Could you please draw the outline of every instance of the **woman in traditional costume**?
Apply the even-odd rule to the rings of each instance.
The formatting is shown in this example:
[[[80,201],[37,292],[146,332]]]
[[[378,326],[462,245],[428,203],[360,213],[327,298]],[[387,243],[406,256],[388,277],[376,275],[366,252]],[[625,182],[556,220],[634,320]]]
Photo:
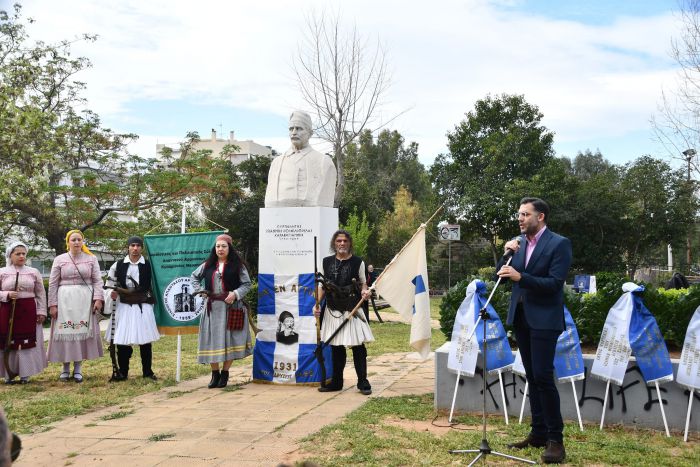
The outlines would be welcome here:
[[[74,361],[74,366],[72,378],[79,383],[83,381],[81,366],[82,360],[99,358],[103,355],[103,351],[96,313],[103,307],[103,291],[99,265],[97,260],[84,243],[84,236],[80,230],[70,230],[66,236],[67,252],[56,257],[52,266],[49,282],[48,298],[49,312],[53,320],[47,358],[51,362],[63,362],[63,370],[59,377],[60,381],[67,382],[70,378],[70,362]]]
[[[229,235],[223,234],[217,237],[209,258],[192,273],[192,280],[194,291],[204,290],[208,298],[206,309],[200,318],[198,362],[211,365],[212,375],[208,388],[222,388],[227,385],[229,377],[229,368],[234,360],[244,358],[252,353],[252,342],[248,322],[248,317],[243,300],[251,285],[247,268],[237,252],[233,248],[232,239]],[[218,365],[222,362],[223,366],[221,370]]]
[[[47,314],[46,303],[46,293],[40,272],[36,269],[25,265],[28,248],[23,242],[14,242],[7,247],[5,253],[6,267],[0,269],[0,344],[4,350],[0,350],[0,357],[3,362],[0,366],[0,377],[5,378],[5,383],[12,383],[16,376],[20,376],[19,383],[24,384],[29,383],[29,377],[42,372],[47,366],[46,356],[44,351],[43,326]],[[9,353],[7,362],[9,369],[9,375],[5,363],[5,352]],[[10,335],[10,321],[13,329]]]

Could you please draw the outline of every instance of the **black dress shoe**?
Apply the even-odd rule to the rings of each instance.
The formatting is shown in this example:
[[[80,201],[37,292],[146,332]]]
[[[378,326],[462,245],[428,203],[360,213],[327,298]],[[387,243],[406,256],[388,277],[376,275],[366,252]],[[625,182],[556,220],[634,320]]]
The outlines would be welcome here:
[[[145,379],[149,379],[155,381],[159,380],[158,379],[156,375],[152,373],[149,375],[143,375],[144,380]]]
[[[318,391],[321,392],[334,392],[342,390],[342,387],[327,385],[329,386],[322,386],[318,388]]]
[[[528,447],[538,447],[536,448],[545,447],[547,443],[546,439],[536,437],[532,434],[528,434],[528,435],[524,440],[506,445],[510,448],[517,449],[524,449]]]
[[[124,381],[128,379],[128,377],[120,372],[117,372],[116,374],[115,372],[109,380],[109,382],[119,382]]]
[[[358,383],[357,387],[361,394],[366,395],[368,395],[367,396],[372,394],[372,391],[370,383],[366,380],[362,381],[364,382]]]
[[[218,387],[219,382],[221,375],[221,374],[219,370],[214,370],[216,371],[212,371],[212,375],[209,385],[208,383],[208,388],[211,389]]]
[[[220,377],[217,388],[222,388],[226,387],[229,379],[229,371],[223,370],[224,371],[221,371]]]
[[[560,443],[555,441],[549,440],[546,444],[546,448],[541,457],[543,463],[549,464],[556,463],[560,463],[564,462],[566,456],[564,447],[563,443]]]

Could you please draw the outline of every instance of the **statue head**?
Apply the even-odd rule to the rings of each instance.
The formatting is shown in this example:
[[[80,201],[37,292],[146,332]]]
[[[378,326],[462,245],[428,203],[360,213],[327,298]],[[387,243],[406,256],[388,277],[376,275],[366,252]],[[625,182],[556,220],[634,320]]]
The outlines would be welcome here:
[[[310,115],[308,113],[301,111],[295,111],[290,115],[289,124],[289,135],[293,146],[298,150],[307,147],[310,138],[312,134],[312,123]]]

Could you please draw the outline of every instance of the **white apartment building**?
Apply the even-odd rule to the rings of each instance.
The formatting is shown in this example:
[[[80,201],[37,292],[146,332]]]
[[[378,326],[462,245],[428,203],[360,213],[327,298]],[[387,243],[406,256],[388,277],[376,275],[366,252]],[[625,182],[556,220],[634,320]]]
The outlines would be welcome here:
[[[210,139],[202,139],[193,147],[198,150],[211,150],[213,156],[219,156],[226,145],[234,145],[238,147],[237,151],[229,157],[231,162],[236,165],[248,159],[252,156],[262,156],[273,157],[272,150],[269,146],[264,146],[251,140],[236,140],[234,137],[234,131],[230,131],[228,139],[217,138],[216,130],[212,128]],[[180,155],[180,149],[179,144],[164,144],[156,144],[156,153],[160,155],[163,148],[168,147],[173,151],[173,157],[176,158]]]

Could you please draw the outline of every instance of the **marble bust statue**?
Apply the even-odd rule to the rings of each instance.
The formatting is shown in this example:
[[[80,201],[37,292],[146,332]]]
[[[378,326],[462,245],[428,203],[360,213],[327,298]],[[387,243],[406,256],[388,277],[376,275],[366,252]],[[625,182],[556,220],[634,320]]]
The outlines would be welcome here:
[[[268,183],[265,198],[265,207],[307,207],[316,206],[333,207],[337,174],[336,169],[330,157],[315,150],[309,144],[309,140],[313,132],[311,118],[308,113],[301,111],[295,111],[290,115],[289,126],[289,134],[292,145],[285,153],[273,159],[268,175]]]

